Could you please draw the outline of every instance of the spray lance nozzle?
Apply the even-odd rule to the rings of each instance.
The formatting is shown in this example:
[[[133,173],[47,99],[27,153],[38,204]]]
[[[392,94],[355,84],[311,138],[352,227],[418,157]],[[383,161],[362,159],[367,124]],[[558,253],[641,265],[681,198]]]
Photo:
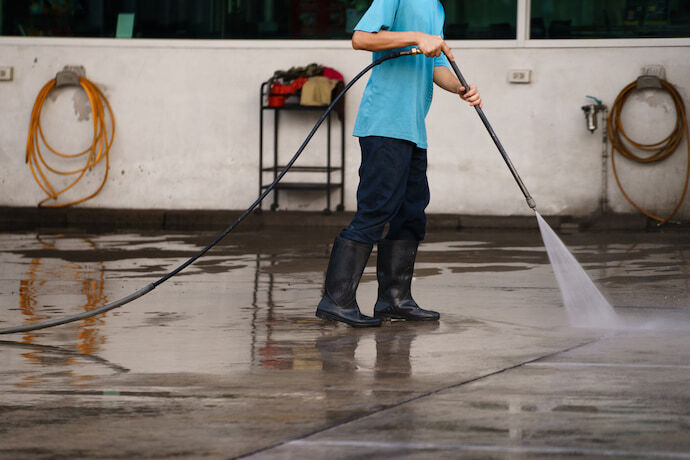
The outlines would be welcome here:
[[[591,96],[587,96],[585,97],[592,100],[595,102],[582,106],[581,108],[584,112],[586,120],[587,125],[587,129],[593,134],[596,130],[598,126],[597,114],[602,111],[607,110],[607,106],[603,104],[601,100],[595,97]]]

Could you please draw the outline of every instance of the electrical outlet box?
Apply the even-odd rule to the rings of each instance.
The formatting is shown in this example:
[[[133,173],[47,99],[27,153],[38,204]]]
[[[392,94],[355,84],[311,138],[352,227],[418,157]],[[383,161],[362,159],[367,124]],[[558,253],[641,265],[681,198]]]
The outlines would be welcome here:
[[[524,69],[522,70],[517,69],[508,71],[508,82],[513,83],[531,83],[531,70]]]
[[[12,81],[13,77],[13,67],[7,66],[0,66],[0,81]]]

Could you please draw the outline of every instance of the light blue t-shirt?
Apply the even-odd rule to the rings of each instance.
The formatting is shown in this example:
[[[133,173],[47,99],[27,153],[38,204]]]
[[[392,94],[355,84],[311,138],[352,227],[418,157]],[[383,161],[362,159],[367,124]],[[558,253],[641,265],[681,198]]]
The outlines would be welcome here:
[[[433,71],[436,66],[450,66],[445,55],[435,58],[428,58],[423,55],[401,57],[384,62],[373,69],[360,104],[353,135],[358,137],[373,136],[380,136],[406,140],[413,142],[420,148],[427,148],[425,121],[433,96]],[[354,29],[374,33],[384,30],[395,31],[417,31],[435,35],[442,35],[445,15],[440,0],[375,0]],[[372,53],[374,60],[395,50]]]

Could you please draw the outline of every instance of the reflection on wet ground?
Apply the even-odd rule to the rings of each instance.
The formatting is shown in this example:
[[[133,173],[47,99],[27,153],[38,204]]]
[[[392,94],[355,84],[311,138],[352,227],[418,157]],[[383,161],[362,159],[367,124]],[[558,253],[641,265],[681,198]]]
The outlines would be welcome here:
[[[569,234],[563,239],[632,329],[620,332],[569,328],[543,245],[537,232],[435,232],[420,248],[414,288],[417,301],[442,312],[440,324],[389,323],[378,329],[358,330],[317,320],[312,314],[319,299],[333,234],[325,231],[276,229],[267,232],[234,234],[185,272],[134,303],[91,319],[51,329],[1,337],[0,457],[136,456],[141,457],[198,456],[226,457],[254,453],[259,457],[406,456],[470,455],[480,458],[522,455],[690,458],[690,443],[681,434],[690,427],[690,324],[690,239],[683,233]],[[213,234],[0,234],[0,327],[38,322],[97,308],[147,285],[202,248]],[[375,256],[371,258],[357,296],[365,312],[370,312],[376,296]]]

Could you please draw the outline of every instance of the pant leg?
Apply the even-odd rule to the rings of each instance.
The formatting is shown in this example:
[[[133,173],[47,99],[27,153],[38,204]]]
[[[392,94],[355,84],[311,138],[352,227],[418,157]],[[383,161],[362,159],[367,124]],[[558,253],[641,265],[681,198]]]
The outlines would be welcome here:
[[[374,136],[360,138],[360,143],[362,154],[362,162],[359,170],[360,180],[357,192],[357,211],[350,225],[341,232],[340,237],[373,245],[381,239],[384,227],[399,211],[405,198],[405,190],[408,179],[411,158],[416,147],[413,143],[403,140]]]
[[[408,240],[421,241],[425,238],[426,218],[425,210],[430,200],[430,195],[427,177],[427,150],[415,147],[411,158],[409,174],[405,190],[405,197],[403,203],[398,212],[391,221],[386,239],[393,240]]]

